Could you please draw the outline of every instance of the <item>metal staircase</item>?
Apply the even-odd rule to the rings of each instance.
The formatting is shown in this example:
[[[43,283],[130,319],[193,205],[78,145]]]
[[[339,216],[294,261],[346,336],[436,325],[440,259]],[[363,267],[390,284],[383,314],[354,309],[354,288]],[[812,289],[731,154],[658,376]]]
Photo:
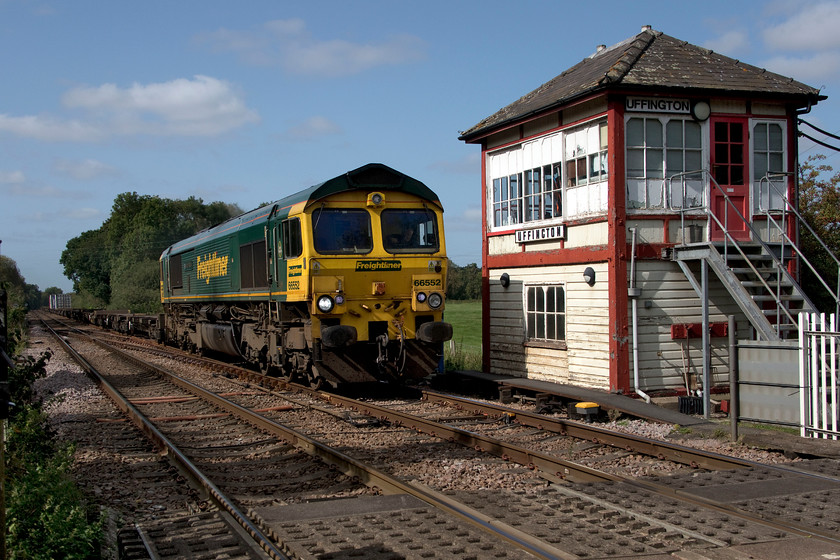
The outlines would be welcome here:
[[[768,254],[760,244],[739,242],[734,253],[726,251],[729,247],[722,243],[709,243],[675,246],[672,256],[696,289],[700,282],[691,266],[691,262],[703,260],[717,276],[752,325],[760,339],[771,341],[796,336],[798,327],[798,315],[799,311],[816,312],[816,308],[790,274],[773,254]]]
[[[707,171],[676,175],[668,181],[669,195],[673,201],[673,182],[678,181],[685,185],[685,177],[690,176],[695,180],[699,176],[725,199],[729,211],[724,221],[714,214],[704,199],[694,206],[680,208],[682,239],[687,239],[691,225],[705,218],[707,236],[713,229],[719,232],[720,241],[684,242],[675,246],[670,258],[678,264],[698,294],[703,298],[703,273],[699,281],[696,272],[707,267],[714,272],[752,325],[758,339],[769,341],[798,338],[799,312],[818,313],[817,309],[794,277],[804,267],[808,267],[826,291],[834,296],[836,307],[840,309],[840,287],[831,289],[808,259],[798,251],[798,244],[788,234],[788,223],[793,219],[811,232],[840,270],[840,262],[804,220],[776,184],[784,182],[789,174],[773,174],[761,179],[759,190],[759,214],[765,220],[760,230],[745,217]],[[769,208],[772,199],[779,208]],[[684,191],[680,200],[688,200]],[[749,240],[741,240],[745,231]],[[767,207],[761,208],[766,198]],[[726,221],[737,221],[737,226]]]

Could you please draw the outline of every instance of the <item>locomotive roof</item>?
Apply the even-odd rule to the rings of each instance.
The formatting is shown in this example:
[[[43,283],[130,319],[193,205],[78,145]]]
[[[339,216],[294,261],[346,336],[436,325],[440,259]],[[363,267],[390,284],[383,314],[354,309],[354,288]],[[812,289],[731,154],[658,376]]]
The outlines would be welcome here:
[[[164,251],[163,255],[172,254],[191,249],[196,245],[221,235],[226,235],[257,222],[266,221],[273,216],[278,217],[287,215],[291,207],[300,203],[308,204],[337,193],[356,190],[397,190],[412,194],[437,205],[441,206],[438,196],[422,182],[380,163],[371,163],[358,168],[298,192],[272,203],[247,212],[196,234],[172,245]]]

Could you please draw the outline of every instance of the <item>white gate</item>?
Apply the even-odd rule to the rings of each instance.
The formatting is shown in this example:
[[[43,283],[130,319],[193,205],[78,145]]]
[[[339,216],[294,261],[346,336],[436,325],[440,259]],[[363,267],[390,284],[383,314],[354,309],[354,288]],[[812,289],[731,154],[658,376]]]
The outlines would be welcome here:
[[[801,435],[805,437],[840,439],[840,372],[838,372],[838,352],[840,348],[840,334],[837,330],[837,315],[814,314],[800,313],[799,322],[800,358],[800,395]]]

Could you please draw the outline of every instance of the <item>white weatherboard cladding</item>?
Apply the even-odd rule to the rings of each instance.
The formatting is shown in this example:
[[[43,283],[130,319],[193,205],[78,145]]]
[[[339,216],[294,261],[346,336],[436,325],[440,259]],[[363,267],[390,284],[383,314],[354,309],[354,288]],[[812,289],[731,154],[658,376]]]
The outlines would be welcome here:
[[[608,183],[604,181],[599,182],[572,188],[565,189],[565,207],[564,214],[571,218],[588,215],[606,213],[608,204]]]
[[[684,387],[686,377],[691,387],[698,379],[702,380],[702,338],[694,338],[671,340],[671,324],[696,324],[702,322],[702,309],[700,299],[677,264],[672,261],[636,261],[636,287],[642,290],[637,302],[638,330],[638,355],[640,386],[644,391],[660,389]],[[730,295],[710,269],[709,274],[709,322],[714,323],[727,322],[730,314],[736,317],[739,338],[748,338],[748,324]],[[728,382],[729,362],[728,337],[710,337],[713,384],[724,384]],[[632,338],[631,300],[628,304],[629,329]],[[695,270],[695,277],[700,278],[699,270]],[[631,354],[631,384],[633,374]]]
[[[568,266],[550,266],[522,269],[491,270],[489,295],[490,351],[491,373],[503,374],[604,389],[609,387],[609,301],[606,263]],[[565,287],[566,310],[566,350],[525,345],[525,319],[523,293],[525,284],[561,284]],[[582,274],[587,265],[596,269],[596,282],[594,286],[585,284]],[[512,279],[509,288],[503,288],[497,279],[506,271]]]

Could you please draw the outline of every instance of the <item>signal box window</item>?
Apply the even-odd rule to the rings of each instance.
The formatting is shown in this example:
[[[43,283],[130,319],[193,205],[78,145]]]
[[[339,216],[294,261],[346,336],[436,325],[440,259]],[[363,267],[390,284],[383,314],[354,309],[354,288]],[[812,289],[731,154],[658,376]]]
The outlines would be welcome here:
[[[299,218],[293,218],[282,222],[283,257],[289,259],[299,257],[302,253],[302,241],[300,223]]]
[[[313,212],[312,216],[314,247],[317,252],[323,254],[366,254],[372,250],[372,234],[370,216],[366,210],[344,209],[322,209]]]
[[[554,285],[546,286],[528,286],[526,292],[526,340],[559,341],[565,341],[565,294],[563,286]]]
[[[392,253],[436,253],[439,249],[439,241],[436,223],[436,217],[434,213],[428,210],[413,210],[392,209],[381,212],[383,244],[385,250]]]

